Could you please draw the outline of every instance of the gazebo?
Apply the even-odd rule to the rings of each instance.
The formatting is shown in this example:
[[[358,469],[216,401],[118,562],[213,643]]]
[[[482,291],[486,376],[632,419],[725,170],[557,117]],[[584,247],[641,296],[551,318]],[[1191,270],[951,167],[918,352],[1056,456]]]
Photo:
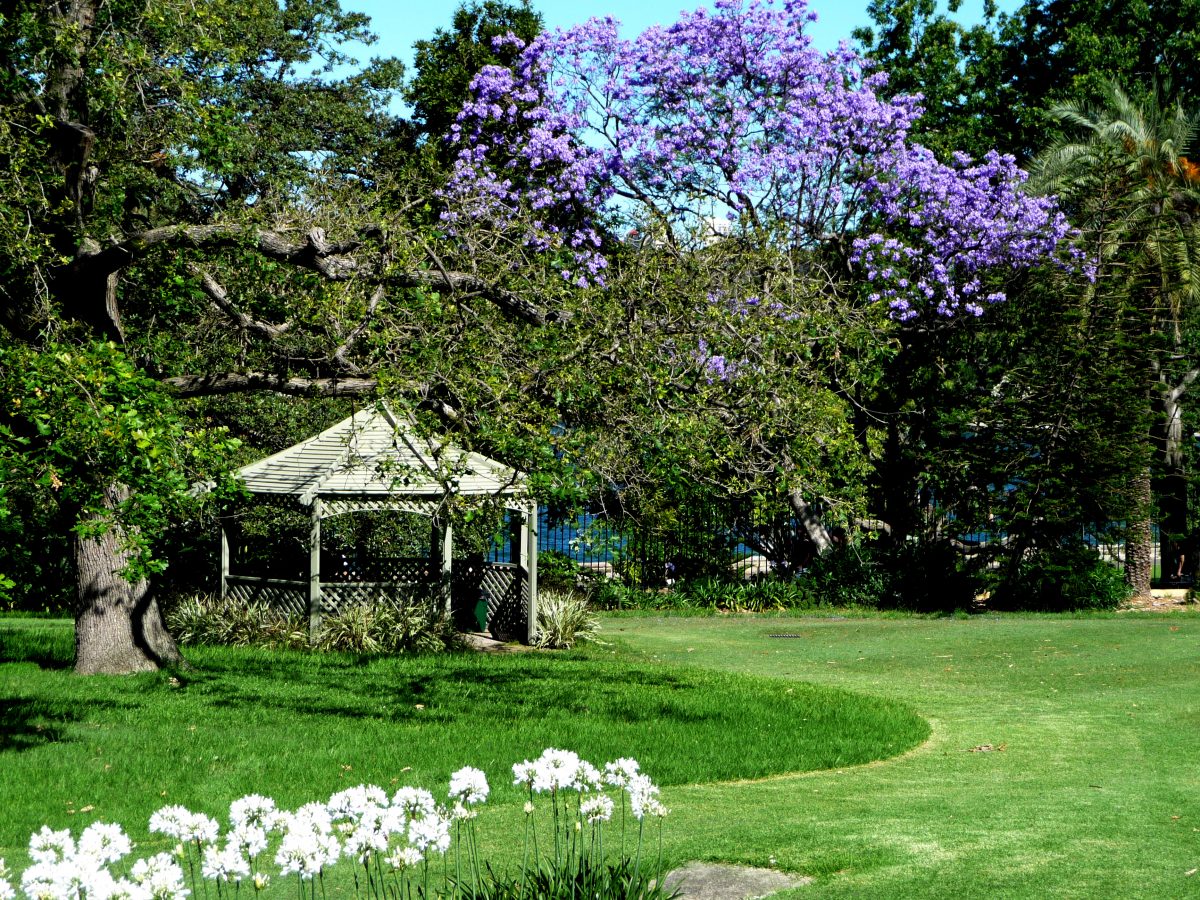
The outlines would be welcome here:
[[[220,595],[263,602],[308,617],[311,637],[319,630],[322,616],[355,604],[381,602],[405,592],[425,591],[461,620],[464,611],[475,627],[499,638],[531,641],[535,638],[537,599],[537,503],[529,497],[526,476],[481,455],[416,435],[411,422],[397,418],[385,404],[360,411],[319,434],[236,472],[252,496],[288,499],[309,511],[307,578],[295,578],[295,573],[237,572],[226,525],[221,526]],[[388,559],[386,567],[322,573],[322,521],[338,515],[380,511],[399,511],[419,514],[431,520],[430,551],[425,558]],[[508,512],[510,550],[507,561],[478,560],[456,572],[449,512],[455,497],[497,502]]]

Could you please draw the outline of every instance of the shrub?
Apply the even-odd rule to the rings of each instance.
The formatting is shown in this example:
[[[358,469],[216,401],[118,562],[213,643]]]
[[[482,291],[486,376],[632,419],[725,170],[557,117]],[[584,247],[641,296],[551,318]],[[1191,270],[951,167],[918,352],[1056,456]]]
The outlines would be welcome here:
[[[886,568],[880,562],[874,544],[861,544],[840,548],[824,556],[814,558],[802,581],[811,592],[817,604],[825,606],[855,606],[878,607],[889,586]]]
[[[409,599],[371,604],[353,604],[338,612],[325,615],[312,650],[372,653],[435,652],[457,645],[457,636],[439,604],[422,603]],[[308,616],[300,614],[290,614],[266,603],[194,594],[177,602],[166,613],[167,626],[181,643],[231,646],[302,649],[310,647]]]
[[[323,616],[313,648],[317,650],[368,653],[442,652],[458,645],[458,638],[451,622],[440,605],[408,598],[390,601],[352,604],[334,614]]]
[[[544,587],[565,590],[575,587],[578,581],[583,575],[583,571],[577,562],[562,552],[554,550],[549,550],[539,553],[537,563],[539,586]]]
[[[875,558],[884,568],[887,588],[880,600],[880,606],[920,612],[947,612],[970,609],[983,587],[983,581],[979,573],[965,561],[962,552],[947,541],[921,541],[875,551]]]
[[[1043,548],[1020,561],[1013,576],[998,581],[987,604],[992,609],[1053,611],[1114,609],[1129,598],[1129,590],[1120,571],[1102,559],[1096,551],[1081,542],[1074,541]]]
[[[308,620],[306,616],[291,614],[264,603],[195,593],[170,605],[164,615],[168,628],[180,643],[245,647],[284,648],[302,648],[308,646]]]
[[[586,586],[586,595],[593,608],[605,610],[654,609],[664,608],[664,598],[672,596],[662,591],[646,589],[628,585],[618,579],[612,578],[592,579]]]
[[[580,641],[594,640],[599,630],[599,622],[593,613],[586,597],[575,590],[550,589],[539,592],[537,615],[537,635],[534,646],[544,649],[569,649]]]

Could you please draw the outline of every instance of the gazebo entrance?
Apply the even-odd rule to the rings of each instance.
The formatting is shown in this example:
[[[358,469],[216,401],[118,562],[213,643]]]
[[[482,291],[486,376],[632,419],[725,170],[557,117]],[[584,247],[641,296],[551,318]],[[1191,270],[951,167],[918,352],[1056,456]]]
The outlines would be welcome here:
[[[247,571],[241,549],[221,523],[221,595],[262,602],[308,617],[310,638],[318,633],[323,617],[357,604],[429,602],[451,614],[459,630],[487,632],[499,639],[531,642],[535,638],[537,599],[537,505],[529,498],[525,476],[481,455],[416,436],[408,422],[400,422],[386,405],[361,411],[316,436],[239,470],[237,474],[254,497],[282,500],[308,510],[307,557],[281,571]],[[429,521],[428,552],[418,556],[387,556],[322,552],[322,523],[339,516],[366,512],[405,512],[423,517]],[[507,511],[510,550],[507,562],[490,561],[485,557],[455,560],[451,511],[457,502],[497,503]]]

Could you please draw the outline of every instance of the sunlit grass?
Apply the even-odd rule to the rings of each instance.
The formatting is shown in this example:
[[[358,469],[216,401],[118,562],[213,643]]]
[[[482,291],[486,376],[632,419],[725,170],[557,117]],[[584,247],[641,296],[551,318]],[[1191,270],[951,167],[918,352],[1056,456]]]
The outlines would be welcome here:
[[[353,784],[418,785],[444,796],[448,774],[464,765],[480,767],[497,786],[512,783],[511,765],[550,746],[569,748],[598,763],[633,755],[661,786],[756,778],[779,773],[851,765],[898,754],[927,737],[927,724],[901,704],[805,685],[678,666],[632,663],[614,654],[465,654],[395,658],[209,648],[189,649],[193,670],[124,677],[78,678],[69,672],[70,624],[0,620],[0,675],[5,686],[0,795],[0,856],[18,860],[30,833],[45,823],[60,828],[100,820],[121,822],[138,838],[150,813],[168,802],[219,816],[237,796],[259,791],[293,807]],[[522,798],[517,791],[496,791],[495,802],[517,804]]]

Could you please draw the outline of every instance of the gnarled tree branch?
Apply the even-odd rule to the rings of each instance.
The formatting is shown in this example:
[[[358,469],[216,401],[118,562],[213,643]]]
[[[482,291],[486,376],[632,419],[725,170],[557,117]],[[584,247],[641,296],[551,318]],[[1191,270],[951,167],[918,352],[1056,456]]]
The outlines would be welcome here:
[[[216,306],[241,328],[267,340],[275,340],[287,333],[291,327],[290,321],[277,325],[255,319],[240,310],[229,300],[227,290],[210,275],[195,266],[189,266],[189,271],[200,278],[202,288]]]
[[[293,395],[322,397],[368,395],[378,390],[378,381],[371,377],[340,377],[316,378],[292,377],[260,372],[239,373],[227,372],[202,375],[187,375],[165,378],[161,382],[179,396],[192,397],[263,391]]]

